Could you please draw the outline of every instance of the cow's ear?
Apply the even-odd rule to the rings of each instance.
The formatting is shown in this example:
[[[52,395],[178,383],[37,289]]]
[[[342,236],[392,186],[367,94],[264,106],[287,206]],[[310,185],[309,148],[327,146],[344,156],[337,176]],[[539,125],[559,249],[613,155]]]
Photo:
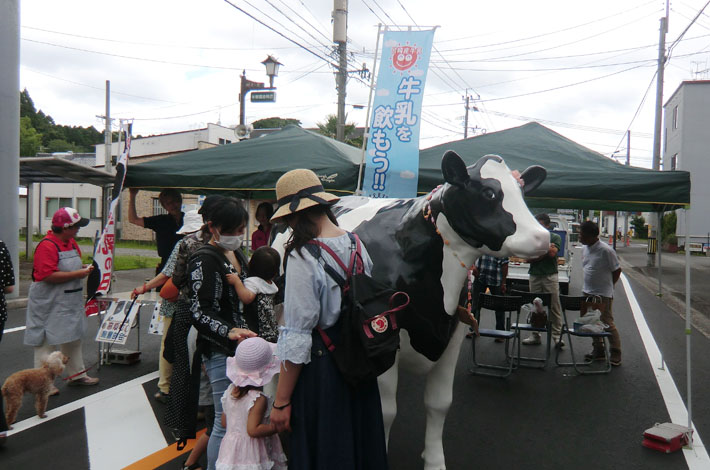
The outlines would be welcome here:
[[[444,155],[442,161],[442,173],[446,182],[457,186],[464,186],[469,179],[468,171],[464,162],[456,152],[449,150]]]
[[[525,183],[523,187],[523,192],[526,194],[532,191],[538,187],[542,184],[546,177],[546,171],[543,167],[539,166],[531,166],[526,169],[520,176]]]

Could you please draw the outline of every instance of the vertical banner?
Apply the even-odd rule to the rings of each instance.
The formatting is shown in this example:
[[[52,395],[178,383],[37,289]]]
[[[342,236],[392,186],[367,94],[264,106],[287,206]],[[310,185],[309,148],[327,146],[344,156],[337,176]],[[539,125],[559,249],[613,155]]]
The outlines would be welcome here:
[[[86,316],[98,314],[98,304],[95,297],[107,294],[110,286],[113,265],[115,230],[115,213],[123,187],[131,143],[131,134],[132,124],[127,124],[124,149],[117,162],[115,179],[113,184],[112,195],[107,221],[102,233],[96,246],[93,258],[93,265],[94,269],[87,278],[87,302],[85,308]],[[122,131],[124,131],[122,123]]]
[[[377,198],[400,197],[416,197],[419,165],[419,132],[422,101],[434,33],[434,29],[423,31],[385,31],[383,38],[383,46],[377,81],[367,149],[367,161],[363,186],[364,195]]]

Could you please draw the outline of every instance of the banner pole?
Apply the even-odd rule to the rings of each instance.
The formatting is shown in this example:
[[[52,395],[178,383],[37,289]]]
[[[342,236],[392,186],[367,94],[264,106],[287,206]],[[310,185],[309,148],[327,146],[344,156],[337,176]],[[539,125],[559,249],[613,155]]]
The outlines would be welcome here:
[[[371,113],[372,98],[376,73],[377,59],[378,59],[380,38],[382,30],[382,24],[379,22],[377,36],[375,53],[373,62],[367,110],[365,127],[363,135],[363,140],[361,148],[361,160],[358,172],[358,179],[355,194],[360,196],[362,193],[362,173],[365,160],[365,153],[369,136],[370,113]]]

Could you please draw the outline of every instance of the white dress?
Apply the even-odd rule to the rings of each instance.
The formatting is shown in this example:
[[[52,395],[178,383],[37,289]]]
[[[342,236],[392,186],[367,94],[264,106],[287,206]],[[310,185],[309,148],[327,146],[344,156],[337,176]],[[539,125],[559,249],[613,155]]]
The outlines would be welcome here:
[[[262,423],[268,423],[272,400],[261,392],[257,390],[250,390],[240,400],[233,397],[234,384],[230,384],[221,399],[227,425],[226,432],[222,440],[216,465],[216,470],[287,470],[286,459],[278,435],[259,438],[250,437],[247,432],[247,422],[249,412],[258,397],[263,395],[268,401],[267,408]]]

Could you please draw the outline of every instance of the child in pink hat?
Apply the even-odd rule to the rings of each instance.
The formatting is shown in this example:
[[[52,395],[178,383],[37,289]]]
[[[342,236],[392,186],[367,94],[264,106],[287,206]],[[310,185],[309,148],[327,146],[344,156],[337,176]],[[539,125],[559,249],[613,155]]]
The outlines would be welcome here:
[[[226,359],[227,377],[232,381],[221,399],[223,408],[222,425],[226,427],[226,433],[221,443],[216,464],[216,470],[279,470],[287,468],[285,456],[275,426],[271,424],[268,417],[273,401],[263,393],[263,386],[269,383],[280,368],[280,364],[274,353],[276,345],[258,337],[244,339],[237,348],[235,356]]]

